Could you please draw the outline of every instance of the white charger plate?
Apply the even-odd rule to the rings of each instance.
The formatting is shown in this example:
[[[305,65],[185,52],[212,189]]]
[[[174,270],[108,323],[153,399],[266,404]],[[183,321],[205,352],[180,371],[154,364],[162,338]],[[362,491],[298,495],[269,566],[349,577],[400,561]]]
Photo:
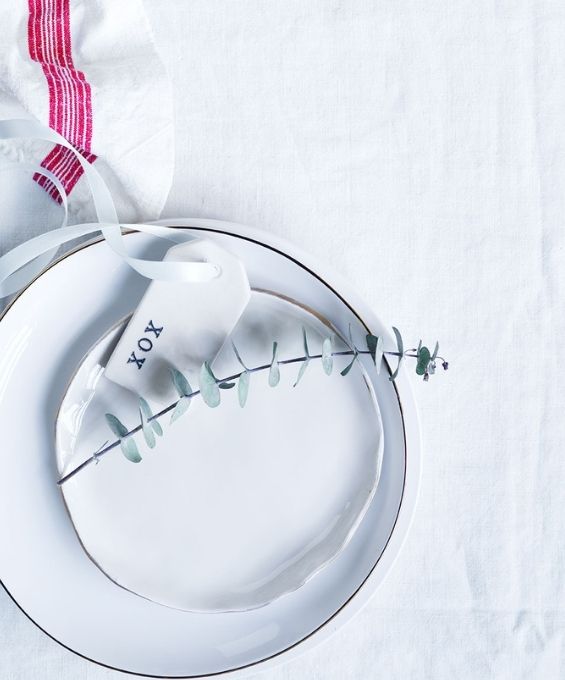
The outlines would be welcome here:
[[[357,531],[341,554],[298,590],[253,611],[218,614],[187,613],[158,605],[115,586],[87,557],[77,539],[55,482],[57,475],[53,445],[48,437],[67,383],[84,355],[106,329],[132,310],[132,302],[139,299],[146,284],[113,256],[103,243],[85,246],[55,264],[21,294],[0,322],[0,422],[5,440],[0,499],[4,520],[0,527],[0,575],[6,589],[25,612],[52,637],[70,649],[98,663],[127,672],[164,677],[192,677],[216,674],[280,661],[321,640],[360,607],[383,578],[405,535],[414,505],[419,476],[420,456],[418,426],[411,394],[403,375],[392,385],[385,370],[373,384],[383,420],[384,451],[380,485]],[[240,226],[207,220],[174,221],[170,223],[190,229],[191,234],[213,238],[243,259],[253,286],[279,292],[318,310],[340,330],[359,322],[376,334],[387,334],[383,327],[343,284],[291,248],[266,235]],[[148,236],[130,235],[127,242],[138,254],[163,252],[163,244]]]

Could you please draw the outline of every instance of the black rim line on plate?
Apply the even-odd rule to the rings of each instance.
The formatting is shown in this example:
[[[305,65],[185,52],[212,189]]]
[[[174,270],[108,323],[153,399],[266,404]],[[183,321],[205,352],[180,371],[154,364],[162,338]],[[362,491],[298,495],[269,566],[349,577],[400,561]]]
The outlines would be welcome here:
[[[0,577],[0,584],[17,607],[31,622],[49,638],[68,651],[79,657],[104,668],[130,675],[149,678],[159,678],[165,680],[188,680],[232,674],[261,664],[278,657],[295,648],[315,635],[332,621],[353,600],[369,579],[387,548],[395,529],[403,502],[406,482],[407,456],[406,428],[402,404],[396,383],[392,380],[392,385],[397,397],[402,423],[404,450],[404,469],[402,491],[398,508],[391,531],[382,550],[366,576],[355,590],[335,612],[316,628],[302,638],[284,649],[261,659],[236,667],[211,673],[195,675],[158,675],[142,673],[119,668],[91,658],[73,649],[53,636],[32,618],[18,602]],[[292,256],[270,245],[253,238],[221,229],[206,227],[195,227],[180,225],[166,225],[173,228],[214,233],[241,239],[267,249],[293,262],[323,284],[350,310],[368,332],[369,328],[360,315],[337,291],[318,274]],[[103,241],[103,237],[98,237],[67,252],[52,262],[30,282],[13,298],[0,315],[0,323],[15,303],[43,274],[70,256]],[[389,364],[385,357],[386,368],[391,373]],[[125,235],[138,232],[128,231]]]

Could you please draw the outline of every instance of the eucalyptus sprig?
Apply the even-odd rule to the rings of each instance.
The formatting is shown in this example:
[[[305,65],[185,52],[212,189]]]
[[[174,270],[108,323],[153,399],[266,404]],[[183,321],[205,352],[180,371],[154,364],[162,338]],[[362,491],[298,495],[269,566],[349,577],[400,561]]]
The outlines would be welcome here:
[[[119,447],[127,460],[138,464],[142,459],[133,436],[141,432],[148,447],[152,449],[156,446],[157,438],[163,436],[163,429],[158,420],[170,413],[170,426],[187,412],[192,399],[200,395],[207,406],[214,409],[221,404],[221,391],[237,387],[238,401],[241,408],[245,407],[248,398],[252,374],[268,371],[268,384],[274,388],[280,383],[280,365],[300,364],[293,388],[299,384],[312,361],[320,359],[323,371],[328,377],[333,371],[335,357],[351,357],[350,361],[340,372],[341,376],[346,377],[361,355],[370,355],[378,375],[385,356],[395,358],[398,363],[388,379],[393,381],[397,378],[403,360],[408,357],[416,360],[415,372],[426,381],[435,373],[439,361],[444,370],[448,370],[448,362],[438,355],[440,345],[436,342],[433,352],[420,341],[417,348],[405,349],[403,339],[399,330],[393,327],[397,350],[385,351],[383,338],[369,333],[365,337],[365,348],[358,348],[353,339],[350,326],[349,331],[348,350],[334,352],[332,336],[324,338],[320,354],[311,354],[306,330],[302,327],[303,356],[286,359],[278,358],[278,343],[273,341],[271,362],[250,368],[244,362],[237,347],[232,343],[233,352],[242,370],[226,378],[217,378],[207,360],[202,364],[199,374],[199,389],[193,390],[185,375],[175,368],[170,369],[170,378],[178,397],[175,401],[154,415],[148,403],[143,397],[139,397],[139,410],[140,422],[130,430],[113,414],[107,413],[105,417],[108,426],[117,439],[111,443],[107,443],[79,465],[60,479],[58,484],[63,484],[80,471],[112,450]]]

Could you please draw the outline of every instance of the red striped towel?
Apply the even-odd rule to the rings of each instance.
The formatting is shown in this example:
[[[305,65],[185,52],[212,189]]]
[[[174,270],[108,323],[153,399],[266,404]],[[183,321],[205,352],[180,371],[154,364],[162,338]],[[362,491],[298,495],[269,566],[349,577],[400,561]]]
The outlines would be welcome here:
[[[141,0],[101,0],[94,2],[75,0],[17,0],[0,9],[0,24],[3,29],[0,43],[0,117],[13,116],[15,107],[47,124],[61,134],[91,162],[96,161],[115,195],[121,218],[128,221],[153,218],[159,215],[169,190],[173,172],[172,97],[166,71],[157,53]],[[40,163],[59,178],[69,194],[83,175],[80,165],[70,152],[55,146]],[[36,180],[58,201],[57,192],[47,178],[37,175]]]

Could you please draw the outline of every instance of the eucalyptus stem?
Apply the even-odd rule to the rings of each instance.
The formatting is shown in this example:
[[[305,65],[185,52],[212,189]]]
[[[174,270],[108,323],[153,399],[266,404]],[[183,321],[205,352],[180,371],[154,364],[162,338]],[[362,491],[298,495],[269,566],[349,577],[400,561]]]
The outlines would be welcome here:
[[[104,446],[75,468],[58,480],[58,486],[63,484],[89,465],[93,463],[98,463],[100,458],[119,446],[122,439],[139,433],[142,429],[142,425],[140,424],[130,430],[120,438]],[[256,373],[270,369],[271,364],[269,363],[250,368],[245,369],[222,379],[216,379],[217,384],[233,381],[240,377],[246,371],[249,373]],[[308,359],[321,359],[322,355],[318,354],[316,355],[304,356],[281,360],[277,361],[279,365],[286,365],[300,363],[304,362]],[[171,412],[177,406],[179,399],[147,419],[147,423],[157,420]],[[331,356],[352,356],[356,353],[350,349],[345,351],[333,352]],[[199,395],[201,391],[197,389],[184,396],[187,398],[192,398]],[[385,352],[386,355],[398,356],[398,352]],[[370,354],[370,351],[360,350],[356,354]]]
[[[436,360],[441,361],[444,369],[448,367],[447,361],[437,355],[437,343],[433,355],[420,344],[417,348],[405,350],[398,330],[394,329],[397,339],[397,351],[382,351],[382,340],[370,334],[366,336],[368,350],[358,349],[350,338],[349,349],[341,351],[331,351],[331,340],[327,339],[327,348],[324,342],[323,352],[319,354],[310,354],[305,330],[303,328],[304,355],[288,359],[276,359],[277,343],[273,343],[273,357],[270,363],[262,364],[248,369],[234,345],[233,350],[242,367],[241,371],[221,379],[215,377],[207,361],[203,366],[207,384],[201,382],[200,389],[192,390],[186,378],[173,368],[173,381],[180,398],[153,415],[149,405],[141,398],[141,423],[129,430],[112,414],[105,415],[111,428],[119,438],[110,443],[106,442],[103,446],[71,471],[59,479],[58,484],[62,485],[88,466],[99,462],[100,458],[120,446],[128,459],[138,463],[141,459],[132,436],[142,431],[150,447],[155,446],[155,436],[151,431],[152,427],[159,436],[163,434],[161,426],[156,422],[163,416],[173,411],[171,422],[179,415],[178,410],[184,412],[193,397],[201,395],[208,406],[214,407],[220,403],[219,390],[234,387],[234,381],[240,379],[240,384],[245,377],[247,389],[249,375],[269,370],[269,385],[274,386],[279,382],[278,365],[302,364],[295,385],[299,382],[309,362],[314,359],[321,359],[326,373],[331,374],[333,357],[353,357],[350,363],[340,374],[346,376],[359,355],[370,355],[378,369],[382,356],[396,357],[399,365],[389,379],[394,380],[401,362],[406,356],[417,359],[416,372],[426,380],[435,372]],[[214,401],[210,401],[210,387],[215,392]],[[246,395],[244,401],[239,404],[244,405]]]

